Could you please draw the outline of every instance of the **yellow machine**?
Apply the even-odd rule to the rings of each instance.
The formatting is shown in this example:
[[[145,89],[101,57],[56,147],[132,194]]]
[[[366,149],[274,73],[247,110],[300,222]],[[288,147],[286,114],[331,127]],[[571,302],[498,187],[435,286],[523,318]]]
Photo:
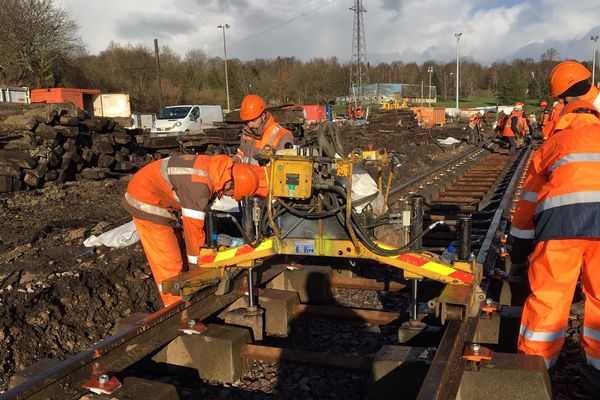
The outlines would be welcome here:
[[[265,155],[270,165],[269,193],[266,205],[251,212],[255,215],[260,214],[244,235],[247,244],[235,248],[201,249],[198,264],[202,267],[163,282],[161,287],[164,292],[186,296],[229,275],[227,271],[240,268],[251,269],[260,264],[263,260],[276,255],[303,256],[319,256],[371,260],[380,264],[402,269],[406,278],[418,279],[427,278],[445,283],[446,287],[439,298],[438,311],[443,315],[447,307],[460,307],[462,316],[479,309],[480,295],[481,268],[473,261],[446,263],[436,254],[420,251],[410,251],[411,243],[395,248],[374,238],[372,226],[399,223],[386,207],[380,210],[366,206],[359,215],[355,209],[355,205],[373,201],[374,196],[357,200],[352,198],[353,171],[359,167],[376,172],[379,191],[386,203],[392,176],[392,156],[383,150],[377,151],[355,151],[346,158],[334,158],[309,155]]]
[[[388,110],[407,109],[409,106],[407,101],[405,100],[400,96],[394,96],[394,99],[392,99],[387,101],[383,101],[381,104],[381,108],[384,109]]]

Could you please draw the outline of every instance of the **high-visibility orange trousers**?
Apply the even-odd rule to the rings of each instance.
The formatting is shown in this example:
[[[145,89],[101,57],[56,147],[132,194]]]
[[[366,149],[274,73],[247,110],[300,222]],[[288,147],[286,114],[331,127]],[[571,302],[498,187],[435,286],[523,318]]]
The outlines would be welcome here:
[[[526,301],[523,312],[518,343],[518,350],[526,354],[540,355],[544,358],[548,369],[555,364],[564,343],[571,303],[579,276],[582,271],[582,284],[585,297],[584,326],[581,344],[586,354],[588,363],[600,370],[600,239],[567,239],[542,241],[537,244],[532,256],[529,269],[529,279],[532,292]]]
[[[174,228],[149,221],[133,217],[134,222],[155,281],[157,285],[165,307],[178,301],[181,300],[181,296],[161,293],[161,283],[165,280],[173,277],[181,273],[183,264],[180,246],[180,236]]]

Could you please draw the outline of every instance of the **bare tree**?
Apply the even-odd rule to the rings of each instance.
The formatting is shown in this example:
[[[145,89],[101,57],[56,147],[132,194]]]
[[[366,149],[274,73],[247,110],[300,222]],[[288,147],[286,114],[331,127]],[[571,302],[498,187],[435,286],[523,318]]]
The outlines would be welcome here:
[[[78,26],[67,11],[57,6],[53,0],[3,0],[0,10],[0,24],[2,31],[0,38],[0,56],[10,81],[17,84],[33,83],[39,86],[53,86],[67,64],[70,57],[82,48],[78,34]]]
[[[554,48],[548,48],[540,57],[540,61],[553,61],[559,58],[559,52]]]

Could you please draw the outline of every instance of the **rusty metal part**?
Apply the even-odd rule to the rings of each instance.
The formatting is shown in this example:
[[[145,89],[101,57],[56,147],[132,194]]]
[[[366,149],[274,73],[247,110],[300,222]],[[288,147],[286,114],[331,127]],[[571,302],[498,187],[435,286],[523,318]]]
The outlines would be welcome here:
[[[405,183],[392,188],[389,192],[389,197],[388,204],[395,202],[399,198],[408,195],[410,191],[414,192],[418,191],[420,185],[424,188],[424,184],[433,176],[445,174],[447,170],[451,170],[452,167],[467,160],[471,157],[474,159],[483,156],[487,152],[482,148],[474,148],[476,149],[471,149],[444,163],[416,177]],[[488,142],[483,147],[489,146],[492,142]]]
[[[298,364],[347,370],[369,371],[373,361],[370,357],[357,357],[315,352],[303,351],[273,347],[250,344],[244,344],[242,351],[242,356],[249,359],[266,361],[285,362]]]
[[[463,359],[471,362],[478,363],[484,360],[488,361],[492,359],[493,351],[488,348],[477,343],[471,343],[470,345],[466,345],[463,354]]]
[[[347,320],[360,321],[373,324],[386,325],[394,322],[398,320],[400,316],[398,313],[370,310],[343,307],[329,306],[319,306],[313,305],[299,304],[294,306],[293,311],[293,316],[304,316]]]
[[[364,290],[398,292],[406,288],[406,284],[395,281],[380,281],[373,279],[354,277],[349,277],[333,275],[330,279],[330,286],[336,288],[344,288]]]
[[[448,400],[456,398],[462,375],[468,360],[463,359],[463,352],[466,344],[472,342],[476,329],[478,316],[468,316],[461,321],[450,321],[438,348],[436,354],[419,392],[417,400]],[[498,231],[503,232],[507,223],[501,219],[504,214],[515,189],[520,175],[527,165],[532,153],[531,147],[520,152],[514,160],[514,172],[500,202],[499,206],[494,213],[490,226],[476,258],[478,264],[483,266],[485,275],[492,275],[496,261],[496,252],[492,250],[495,242],[498,238]],[[481,288],[486,291],[488,281],[484,280]]]

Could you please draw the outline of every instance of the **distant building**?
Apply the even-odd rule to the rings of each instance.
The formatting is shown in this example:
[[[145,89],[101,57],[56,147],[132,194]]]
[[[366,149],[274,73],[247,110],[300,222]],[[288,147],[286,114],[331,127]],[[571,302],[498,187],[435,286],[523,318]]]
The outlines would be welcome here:
[[[341,103],[347,103],[354,102],[355,96],[358,103],[381,103],[386,101],[399,100],[405,100],[417,104],[437,103],[437,90],[436,86],[405,84],[397,83],[375,83],[364,86],[362,95],[358,95],[351,90],[348,96],[344,96],[336,98],[336,102]],[[429,90],[431,90],[431,98],[429,98]]]

